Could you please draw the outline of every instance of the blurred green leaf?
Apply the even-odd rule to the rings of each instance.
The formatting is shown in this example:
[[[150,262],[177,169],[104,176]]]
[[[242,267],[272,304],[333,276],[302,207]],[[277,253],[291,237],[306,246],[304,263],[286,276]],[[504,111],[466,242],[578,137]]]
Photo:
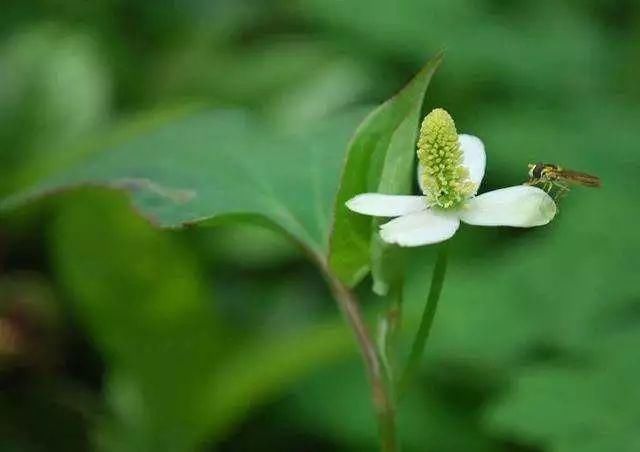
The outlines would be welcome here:
[[[348,211],[344,204],[349,199],[358,194],[368,192],[378,192],[394,194],[408,193],[413,185],[413,172],[415,156],[414,148],[420,115],[427,87],[441,60],[441,55],[436,55],[402,91],[372,112],[357,129],[350,143],[335,206],[329,261],[331,267],[338,277],[350,285],[354,285],[365,276],[372,264],[370,256],[373,248],[377,259],[381,259],[381,243],[372,237],[377,237],[377,220]],[[386,283],[382,274],[378,274],[380,292],[385,292]]]
[[[371,88],[373,75],[355,61],[334,50],[321,41],[301,36],[295,38],[272,36],[249,45],[203,45],[202,39],[213,30],[207,23],[205,30],[195,34],[195,41],[186,41],[181,52],[172,52],[165,56],[158,74],[159,78],[152,90],[165,97],[182,99],[195,93],[204,93],[208,99],[215,99],[224,105],[240,105],[260,111],[273,122],[292,128],[320,119],[330,113],[336,112],[360,99]]]
[[[348,135],[361,115],[357,113],[336,116],[328,120],[315,123],[313,131],[301,130],[294,134],[281,134],[265,129],[256,119],[238,111],[210,111],[202,114],[185,117],[129,139],[113,148],[90,154],[76,164],[17,196],[5,201],[0,207],[8,208],[45,194],[81,185],[102,185],[126,190],[131,193],[135,207],[152,222],[163,227],[181,227],[226,215],[259,216],[272,222],[300,243],[319,260],[326,254],[332,202]]]
[[[338,318],[264,337],[244,332],[240,338],[219,323],[216,310],[209,300],[202,276],[193,255],[169,234],[153,229],[141,219],[127,211],[121,199],[114,203],[113,195],[91,193],[65,205],[54,227],[55,262],[64,285],[68,288],[75,312],[107,362],[107,396],[111,411],[98,428],[97,440],[103,450],[115,451],[176,450],[192,450],[205,439],[218,441],[253,408],[274,396],[310,370],[356,352],[350,334]],[[91,224],[98,216],[101,220],[98,225]]]
[[[116,416],[108,419],[99,432],[99,440],[107,450],[128,451],[158,450],[177,451],[188,450],[201,440],[209,425],[209,418],[204,415],[210,408],[202,398],[215,365],[215,357],[221,346],[218,339],[220,332],[214,310],[206,302],[206,290],[193,255],[167,235],[151,228],[141,219],[127,213],[122,202],[112,203],[113,197],[80,198],[80,202],[68,203],[60,213],[54,229],[55,262],[61,278],[71,297],[75,313],[87,329],[109,365],[107,387],[110,408]]]
[[[488,421],[499,432],[532,443],[546,446],[555,452],[600,452],[609,451],[632,452],[640,449],[638,430],[640,423],[640,387],[637,381],[640,374],[640,361],[636,358],[640,337],[636,331],[631,334],[622,334],[599,345],[586,362],[568,363],[561,365],[528,368],[520,372],[515,385],[489,414]]]
[[[10,170],[0,178],[0,193],[5,194],[19,183],[20,172],[27,166],[35,164],[42,158],[54,158],[78,138],[95,131],[108,115],[110,107],[111,81],[99,47],[89,34],[70,31],[61,25],[49,24],[35,25],[15,33],[0,45],[0,163]],[[69,92],[73,92],[73,102],[69,102]]]
[[[572,3],[560,3],[549,0],[519,2],[460,0],[406,0],[397,4],[381,0],[353,0],[347,4],[339,0],[302,0],[304,15],[333,31],[334,39],[348,39],[352,46],[361,46],[363,52],[373,53],[381,60],[388,61],[390,54],[402,61],[421,62],[425,52],[443,48],[447,50],[447,63],[440,76],[447,81],[447,105],[455,99],[465,109],[472,108],[475,99],[493,103],[514,91],[518,93],[518,100],[540,101],[541,96],[546,102],[562,101],[577,96],[591,96],[606,72],[602,69],[609,60],[607,46],[601,41],[588,13],[588,7],[577,7]]]

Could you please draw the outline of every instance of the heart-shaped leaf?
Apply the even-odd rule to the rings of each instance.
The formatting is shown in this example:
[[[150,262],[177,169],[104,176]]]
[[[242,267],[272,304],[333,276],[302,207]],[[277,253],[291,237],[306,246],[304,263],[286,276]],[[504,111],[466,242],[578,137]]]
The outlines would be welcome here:
[[[277,133],[263,126],[253,117],[243,112],[218,110],[188,115],[127,138],[120,144],[90,154],[31,188],[0,203],[0,208],[9,208],[46,194],[82,185],[97,185],[123,189],[130,192],[135,207],[146,217],[159,226],[173,228],[231,215],[251,215],[266,219],[302,244],[317,259],[324,260],[327,250],[332,204],[348,139],[362,115],[358,112],[340,115],[316,124],[311,132]]]

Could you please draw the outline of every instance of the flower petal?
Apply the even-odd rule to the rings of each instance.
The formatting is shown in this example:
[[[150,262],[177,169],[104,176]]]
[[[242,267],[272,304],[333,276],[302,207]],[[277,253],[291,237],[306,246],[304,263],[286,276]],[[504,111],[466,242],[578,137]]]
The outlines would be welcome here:
[[[346,206],[351,210],[358,213],[372,216],[391,217],[399,216],[427,209],[426,199],[422,196],[394,195],[371,193],[364,193],[356,196],[347,201]]]
[[[475,195],[484,177],[486,162],[486,156],[483,142],[477,137],[465,134],[460,134],[459,137],[460,146],[463,153],[463,165],[468,169],[469,173],[470,179],[476,186],[475,192],[472,194]]]
[[[499,226],[530,227],[544,225],[550,222],[554,217],[557,210],[555,202],[547,193],[539,188],[525,185],[510,187],[489,192],[470,199],[459,213],[462,221],[469,224],[485,226]]]
[[[430,209],[425,211],[411,213],[400,217],[381,225],[380,230],[381,238],[386,242],[408,247],[413,246],[419,246],[441,242],[448,239],[454,235],[459,226],[459,218],[455,215],[449,215],[438,213]]]

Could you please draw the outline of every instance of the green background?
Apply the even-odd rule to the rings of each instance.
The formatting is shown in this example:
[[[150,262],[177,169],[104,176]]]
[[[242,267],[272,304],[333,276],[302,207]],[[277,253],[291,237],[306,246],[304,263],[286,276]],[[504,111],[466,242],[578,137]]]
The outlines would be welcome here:
[[[399,411],[403,451],[630,452],[640,450],[640,289],[640,250],[638,197],[640,100],[640,4],[635,1],[404,0],[400,2],[319,0],[7,1],[0,6],[0,196],[10,195],[80,156],[123,142],[120,154],[136,148],[135,134],[152,126],[179,127],[179,118],[200,108],[242,111],[216,119],[219,129],[199,128],[222,142],[231,135],[242,141],[239,164],[223,157],[213,162],[191,161],[188,175],[207,188],[227,177],[235,190],[209,192],[216,207],[235,214],[202,227],[160,231],[136,214],[123,194],[99,188],[73,190],[0,214],[0,451],[165,451],[217,450],[368,451],[378,446],[366,379],[354,343],[308,253],[277,232],[234,210],[235,203],[265,209],[313,250],[324,248],[321,221],[296,228],[287,214],[262,201],[262,176],[305,170],[274,190],[307,215],[307,198],[332,199],[347,139],[365,110],[392,96],[440,49],[446,54],[427,92],[426,108],[444,107],[455,117],[459,131],[481,136],[487,148],[487,173],[481,191],[523,182],[529,161],[547,161],[600,175],[604,186],[598,190],[575,188],[562,203],[559,216],[547,227],[531,230],[463,227],[452,242],[450,265],[432,337],[419,379]],[[409,337],[425,298],[435,253],[429,247],[409,252],[405,313]],[[187,142],[193,133],[189,129],[145,145],[145,160],[170,180],[181,181],[180,162],[200,156],[180,148],[180,133]],[[383,301],[370,294],[370,278],[358,287],[372,320],[382,311]],[[298,150],[310,143],[336,157],[313,159]],[[160,191],[159,198],[189,197],[176,185]],[[310,178],[318,181],[311,192],[303,188]],[[118,168],[106,159],[95,168]],[[162,163],[169,152],[177,162]]]

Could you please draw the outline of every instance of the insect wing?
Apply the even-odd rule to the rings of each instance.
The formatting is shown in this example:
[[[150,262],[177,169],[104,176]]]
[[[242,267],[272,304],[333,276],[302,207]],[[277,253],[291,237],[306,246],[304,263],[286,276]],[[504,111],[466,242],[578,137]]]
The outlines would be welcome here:
[[[563,170],[565,169],[557,171],[557,175],[563,179],[572,182],[585,186],[592,187],[601,187],[601,181],[598,177],[589,174],[571,170]]]

